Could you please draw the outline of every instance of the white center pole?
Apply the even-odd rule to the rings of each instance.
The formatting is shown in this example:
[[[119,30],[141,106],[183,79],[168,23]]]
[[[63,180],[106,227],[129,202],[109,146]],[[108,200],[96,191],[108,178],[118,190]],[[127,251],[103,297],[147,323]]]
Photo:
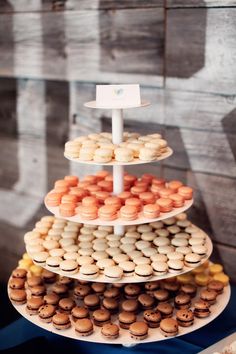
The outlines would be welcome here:
[[[113,109],[112,112],[112,138],[113,144],[120,144],[123,140],[123,110],[121,109]],[[113,168],[113,192],[114,194],[118,194],[124,191],[124,166],[114,165]],[[118,225],[114,227],[114,233],[118,235],[122,235],[124,232],[124,226],[120,225]]]

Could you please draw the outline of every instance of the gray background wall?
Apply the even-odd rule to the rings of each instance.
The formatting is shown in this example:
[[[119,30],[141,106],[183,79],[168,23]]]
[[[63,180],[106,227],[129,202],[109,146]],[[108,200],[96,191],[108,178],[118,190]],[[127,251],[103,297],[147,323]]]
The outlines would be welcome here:
[[[78,135],[110,128],[109,112],[88,110],[82,104],[95,97],[95,83],[141,83],[142,98],[150,100],[152,105],[146,108],[125,111],[126,128],[143,132],[161,131],[169,141],[175,152],[173,156],[161,164],[150,164],[150,171],[168,178],[179,178],[195,188],[195,202],[189,213],[193,220],[208,232],[214,241],[214,259],[223,262],[228,273],[236,280],[235,262],[236,250],[235,232],[236,228],[236,166],[235,162],[236,142],[236,1],[230,0],[119,0],[73,0],[69,1],[37,0],[1,0],[0,5],[0,217],[1,280],[5,280],[24,250],[23,236],[46,211],[42,199],[55,180],[69,173],[76,173],[80,176],[94,171],[81,165],[75,165],[63,158],[63,145],[67,139]],[[147,167],[138,166],[131,171],[142,173]]]

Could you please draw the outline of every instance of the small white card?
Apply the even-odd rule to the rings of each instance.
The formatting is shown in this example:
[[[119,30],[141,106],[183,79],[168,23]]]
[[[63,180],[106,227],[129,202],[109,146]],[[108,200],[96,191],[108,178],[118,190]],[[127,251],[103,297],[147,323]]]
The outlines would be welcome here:
[[[117,107],[121,108],[123,107],[138,106],[141,104],[140,91],[140,86],[137,84],[129,84],[125,85],[96,85],[96,105],[104,107]]]

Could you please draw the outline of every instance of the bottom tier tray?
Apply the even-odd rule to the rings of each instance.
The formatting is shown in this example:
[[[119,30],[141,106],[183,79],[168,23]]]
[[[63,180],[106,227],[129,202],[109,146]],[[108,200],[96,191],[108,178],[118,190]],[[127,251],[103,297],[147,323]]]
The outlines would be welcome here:
[[[37,316],[30,316],[26,311],[26,305],[17,305],[12,304],[19,313],[28,320],[34,324],[46,330],[56,334],[61,335],[68,338],[85,341],[108,344],[121,344],[125,346],[131,346],[136,344],[143,343],[155,342],[172,338],[174,337],[165,338],[160,332],[159,328],[149,328],[148,337],[142,341],[138,341],[131,338],[128,330],[120,328],[120,336],[116,339],[110,339],[104,338],[101,334],[101,328],[94,326],[94,333],[86,337],[83,337],[76,334],[73,324],[71,328],[66,330],[58,330],[53,327],[52,323],[49,324],[41,322]],[[193,325],[189,327],[179,327],[179,332],[177,336],[185,335],[194,331],[204,326],[213,321],[216,317],[220,315],[227,305],[229,301],[231,292],[230,285],[229,285],[224,288],[224,293],[218,296],[216,304],[211,306],[211,314],[209,317],[200,319],[199,318],[195,318]],[[112,315],[112,322],[118,324],[117,315]],[[141,315],[138,315],[137,319],[141,318]],[[78,305],[80,304],[78,301]],[[8,293],[9,296],[9,290]]]

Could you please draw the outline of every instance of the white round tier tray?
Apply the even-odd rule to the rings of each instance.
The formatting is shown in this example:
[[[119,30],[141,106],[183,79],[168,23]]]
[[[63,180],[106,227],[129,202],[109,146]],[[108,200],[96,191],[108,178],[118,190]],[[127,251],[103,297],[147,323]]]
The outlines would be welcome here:
[[[65,275],[71,278],[77,279],[80,280],[86,280],[94,282],[111,283],[112,283],[112,280],[108,278],[103,274],[101,274],[97,277],[93,279],[89,279],[85,277],[78,272],[74,274],[67,273],[63,272],[59,269],[53,269],[49,267],[46,265],[40,265],[44,268],[58,274],[62,276]],[[188,272],[195,268],[195,267],[192,268],[185,266],[181,272],[173,274],[168,272],[168,273],[161,276],[159,275],[154,275],[150,278],[149,278],[145,281],[154,281],[174,277],[172,276],[183,274]],[[116,280],[113,282],[118,283],[139,283],[146,280],[144,280],[134,275],[132,276],[123,276],[120,280]],[[206,235],[206,242],[207,252],[206,257],[202,258],[201,263],[203,263],[211,256],[213,249],[212,241],[208,235]],[[33,255],[32,255],[27,251],[32,259],[33,259]]]
[[[122,105],[118,104],[117,106],[113,105],[112,107],[110,106],[102,106],[98,104],[97,103],[94,99],[93,101],[91,101],[84,103],[84,106],[89,108],[98,109],[110,109],[108,110],[117,109],[123,109],[138,108],[145,107],[151,104],[150,103],[150,102],[146,100],[142,100],[140,104],[138,105]]]
[[[113,340],[106,339],[102,336],[100,332],[102,328],[94,326],[94,333],[91,335],[86,337],[78,336],[75,332],[73,325],[70,329],[64,330],[56,330],[51,323],[47,324],[40,321],[37,316],[31,316],[27,314],[26,309],[26,305],[16,305],[12,304],[19,313],[28,320],[34,324],[44,329],[56,334],[61,335],[65,337],[84,341],[100,343],[107,344],[121,344],[125,346],[131,346],[137,344],[153,342],[169,339],[174,337],[165,338],[160,332],[159,328],[153,329],[149,329],[149,333],[148,337],[144,340],[140,341],[136,341],[130,337],[128,330],[120,329],[120,334],[118,338]],[[231,292],[230,285],[224,288],[224,293],[217,297],[217,303],[211,306],[211,315],[207,318],[201,319],[195,318],[194,324],[192,326],[184,328],[185,327],[179,327],[179,332],[178,336],[184,335],[192,332],[208,324],[213,321],[216,317],[220,315],[227,305],[229,301]],[[115,324],[117,321],[115,316],[112,316],[112,320]]]
[[[165,213],[161,213],[159,217],[154,219],[150,219],[146,218],[143,217],[142,213],[139,214],[139,218],[136,219],[131,221],[127,221],[120,218],[115,219],[117,220],[110,221],[106,221],[102,220],[99,218],[92,220],[86,220],[82,219],[79,215],[77,215],[70,217],[62,217],[59,212],[59,207],[52,207],[48,206],[45,198],[45,205],[48,210],[57,217],[59,218],[63,218],[67,220],[79,223],[84,223],[94,225],[107,225],[112,226],[123,225],[121,226],[128,225],[136,225],[154,222],[154,221],[158,221],[166,219],[172,217],[181,213],[185,211],[191,207],[193,203],[193,199],[191,200],[186,201],[184,206],[180,208],[175,208],[170,212]]]
[[[173,154],[173,150],[172,149],[168,147],[166,152],[161,155],[161,156],[154,160],[152,160],[144,161],[137,158],[130,162],[121,162],[114,160],[110,161],[112,162],[104,163],[100,163],[93,161],[85,161],[81,160],[78,158],[73,158],[69,157],[65,154],[64,153],[64,157],[71,161],[78,163],[93,165],[108,166],[126,166],[142,164],[151,163],[155,163],[155,162],[163,160],[169,157]]]

